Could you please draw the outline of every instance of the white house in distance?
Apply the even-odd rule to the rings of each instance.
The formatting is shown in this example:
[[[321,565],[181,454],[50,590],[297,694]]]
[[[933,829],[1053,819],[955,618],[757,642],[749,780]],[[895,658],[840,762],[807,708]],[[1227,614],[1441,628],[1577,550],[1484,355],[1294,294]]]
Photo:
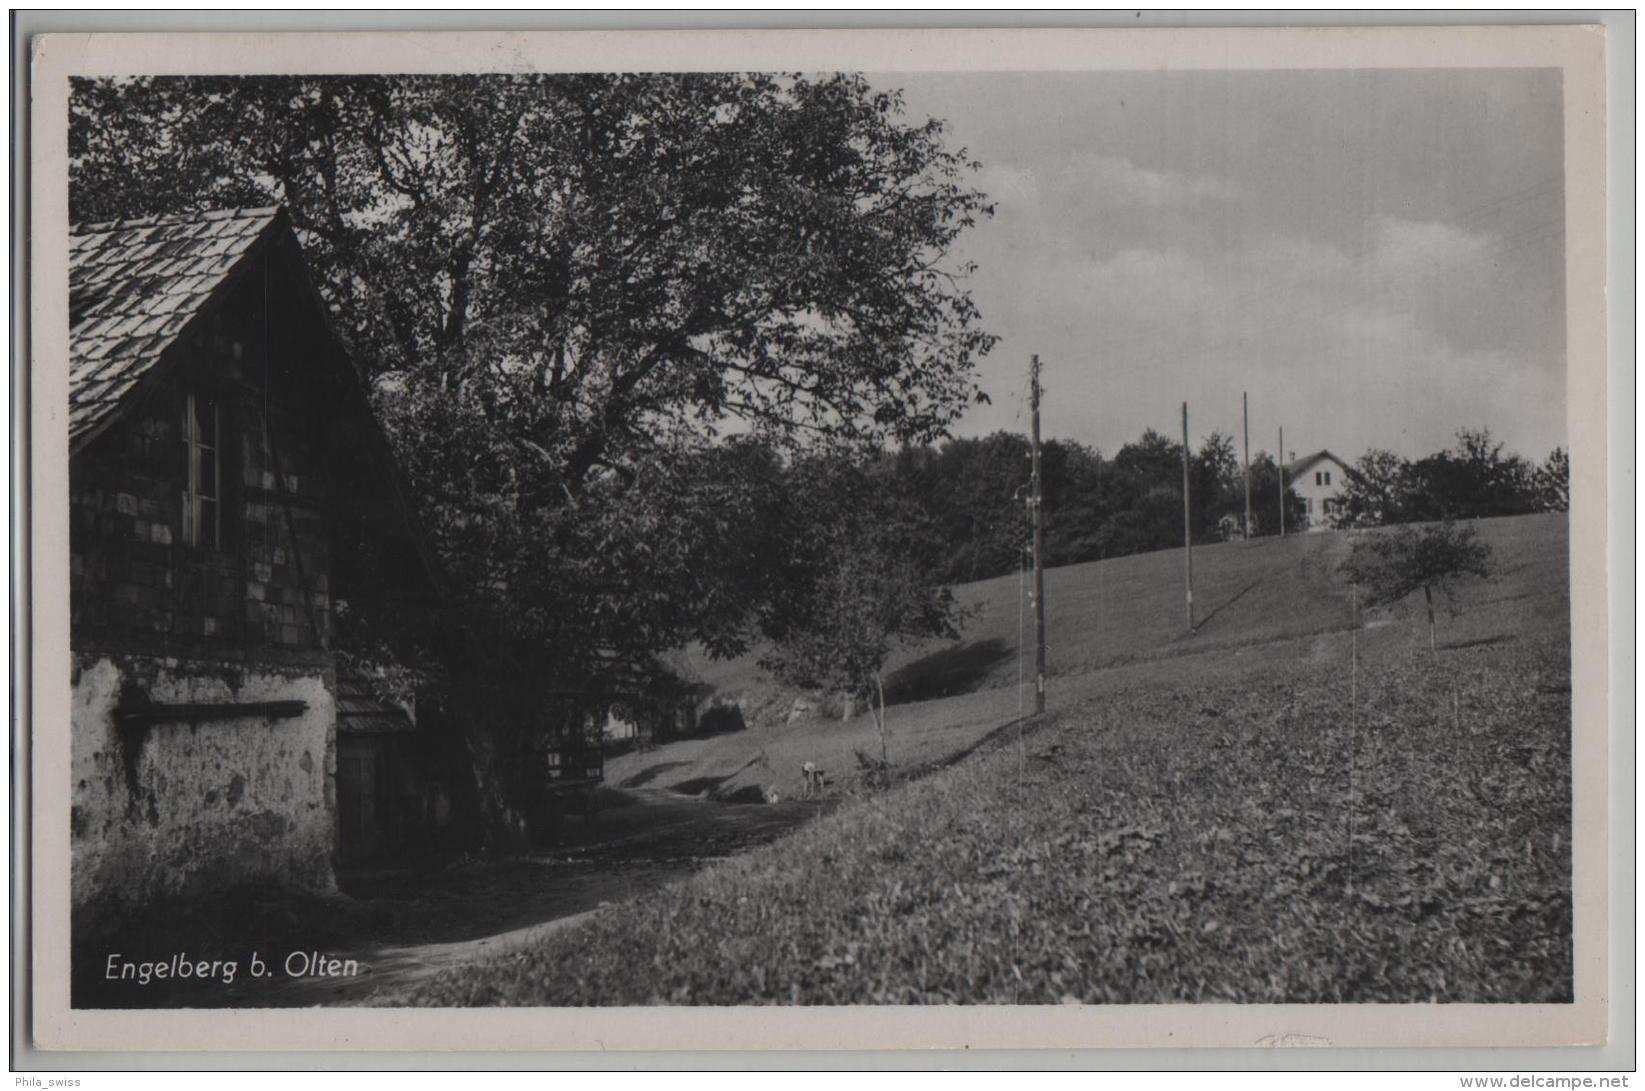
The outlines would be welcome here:
[[[1349,470],[1349,465],[1328,450],[1322,450],[1295,460],[1286,467],[1286,483],[1305,505],[1305,529],[1311,531],[1328,529],[1334,525],[1334,518],[1338,513]]]

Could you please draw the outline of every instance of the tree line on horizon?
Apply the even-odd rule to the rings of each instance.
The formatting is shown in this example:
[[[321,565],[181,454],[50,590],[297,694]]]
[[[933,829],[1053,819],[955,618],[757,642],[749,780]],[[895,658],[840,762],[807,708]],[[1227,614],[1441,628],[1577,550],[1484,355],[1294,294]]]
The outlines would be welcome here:
[[[1042,443],[1041,471],[1044,512],[1044,562],[1052,567],[1177,547],[1183,545],[1182,444],[1150,428],[1110,456],[1078,441],[1054,439]],[[1467,519],[1567,510],[1569,458],[1561,446],[1540,464],[1511,453],[1486,430],[1461,429],[1454,446],[1414,461],[1382,449],[1370,449],[1348,468],[1339,511],[1328,518],[1327,526],[1343,529],[1402,523]],[[958,438],[888,454],[879,470],[897,491],[917,499],[936,539],[937,579],[951,584],[1002,576],[1026,562],[1030,531],[1027,505],[1030,447],[1026,436],[1000,431],[981,437]],[[1194,543],[1203,544],[1240,536],[1245,512],[1245,479],[1232,437],[1218,430],[1205,437],[1189,457],[1190,523]],[[1279,468],[1272,454],[1259,450],[1250,462],[1253,537],[1279,533]],[[1285,524],[1295,529],[1305,525],[1305,505],[1286,484]]]
[[[1454,446],[1414,461],[1382,449],[1370,449],[1352,464],[1345,485],[1342,510],[1333,525],[1344,529],[1405,523],[1445,521],[1567,511],[1569,506],[1569,458],[1564,446],[1556,447],[1541,464],[1511,452],[1486,429],[1459,429]]]

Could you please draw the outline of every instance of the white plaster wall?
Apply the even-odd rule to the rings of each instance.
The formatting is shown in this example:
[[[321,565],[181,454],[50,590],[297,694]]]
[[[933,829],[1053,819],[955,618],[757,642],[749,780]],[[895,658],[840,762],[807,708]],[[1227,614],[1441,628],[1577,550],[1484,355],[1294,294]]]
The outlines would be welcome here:
[[[77,654],[72,709],[72,880],[75,905],[97,900],[140,901],[160,895],[223,889],[235,882],[273,877],[290,885],[323,892],[335,891],[332,857],[335,845],[335,702],[332,681],[320,669]],[[304,714],[289,718],[244,718],[156,724],[139,733],[116,729],[113,712],[128,681],[140,687],[153,702],[167,704],[304,700]]]

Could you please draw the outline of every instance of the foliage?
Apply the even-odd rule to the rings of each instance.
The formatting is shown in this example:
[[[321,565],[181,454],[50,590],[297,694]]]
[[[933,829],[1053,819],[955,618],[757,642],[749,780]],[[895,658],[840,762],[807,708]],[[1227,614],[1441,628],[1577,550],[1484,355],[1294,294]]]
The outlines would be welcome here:
[[[883,468],[827,460],[801,464],[794,472],[783,588],[763,626],[775,641],[760,664],[788,683],[808,689],[829,689],[880,700],[875,715],[881,738],[881,761],[887,761],[882,668],[899,645],[933,638],[957,638],[962,617],[950,589],[937,581],[930,561],[937,541],[914,496],[898,495],[893,477]]]
[[[1492,574],[1491,547],[1478,539],[1473,527],[1460,527],[1448,522],[1423,526],[1420,530],[1405,526],[1370,534],[1358,540],[1341,570],[1348,579],[1364,588],[1363,604],[1369,607],[1394,604],[1419,590],[1423,592],[1426,605],[1431,649],[1436,647],[1434,604],[1435,591],[1452,601],[1455,582],[1467,578],[1489,579]]]
[[[963,283],[970,267],[947,257],[959,236],[992,208],[968,182],[977,164],[946,146],[941,121],[905,119],[899,97],[855,77],[706,73],[356,77],[164,77],[75,81],[71,103],[71,215],[78,221],[279,202],[289,208],[328,302],[378,393],[380,407],[456,585],[481,612],[469,618],[485,641],[516,639],[566,655],[588,650],[658,650],[698,636],[721,648],[745,639],[764,577],[748,570],[769,474],[745,446],[716,453],[716,433],[751,433],[784,452],[833,443],[865,448],[937,439],[979,393],[971,373],[992,342]]]
[[[1538,510],[1531,469],[1519,456],[1505,454],[1503,444],[1493,438],[1488,429],[1476,430],[1463,429],[1457,433],[1457,446],[1415,462],[1409,467],[1403,521],[1476,518],[1524,514]]]
[[[1556,447],[1542,466],[1537,469],[1535,476],[1535,485],[1540,509],[1546,511],[1569,511],[1570,470],[1568,454],[1563,447]]]
[[[1048,566],[1060,566],[1182,545],[1182,445],[1150,429],[1135,442],[1123,445],[1112,459],[1079,442],[1052,439],[1042,443],[1043,553]],[[958,584],[1006,574],[1023,562],[1030,535],[1027,501],[1030,472],[1030,448],[1026,436],[1001,431],[984,437],[952,439],[935,448],[909,448],[896,457],[895,472],[906,488],[920,496],[947,544],[939,561],[941,577]],[[1222,539],[1221,519],[1232,515],[1237,526],[1244,518],[1244,476],[1230,436],[1213,431],[1190,457],[1193,540],[1203,543]],[[1259,451],[1252,464],[1252,507],[1257,534],[1279,533],[1279,471],[1272,457]],[[1289,525],[1300,525],[1303,502],[1287,488]]]
[[[1419,590],[1438,591],[1451,598],[1454,582],[1465,577],[1489,578],[1492,572],[1490,546],[1478,540],[1474,529],[1447,522],[1415,529],[1404,526],[1366,536],[1356,541],[1353,552],[1343,568],[1344,574],[1364,589],[1363,603],[1369,607],[1392,604]]]
[[[1392,451],[1374,448],[1366,451],[1352,466],[1343,483],[1341,513],[1338,520],[1342,527],[1365,527],[1400,522],[1408,506],[1409,462]]]
[[[1506,450],[1487,429],[1458,431],[1456,446],[1412,462],[1386,450],[1372,449],[1357,460],[1345,484],[1342,525],[1359,527],[1411,522],[1492,517],[1561,510],[1560,473],[1569,471],[1562,465],[1563,450],[1557,448],[1547,467],[1539,468]]]
[[[1100,452],[1074,441],[1052,440],[1042,444],[1043,553],[1046,566],[1059,566],[1093,559],[1102,556],[1100,526],[1109,508],[1109,501],[1104,492],[1104,462]],[[1029,491],[1024,487],[1017,522],[1023,544],[1028,543],[1030,510],[1026,502]],[[1028,465],[1026,451],[1023,464]]]
[[[898,457],[894,472],[905,487],[922,495],[946,547],[939,561],[941,577],[948,582],[968,582],[1017,569],[1028,540],[1026,504],[1030,451],[1026,436],[1000,431],[984,437],[954,439],[937,448],[904,450]],[[1054,519],[1055,505],[1047,502],[1047,519]],[[1049,457],[1052,445],[1046,444],[1045,453]]]
[[[1265,452],[1260,452],[1252,458],[1251,475],[1252,506],[1255,525],[1253,537],[1278,535],[1281,529],[1281,470],[1274,458]],[[1306,509],[1303,501],[1291,488],[1292,482],[1286,477],[1283,499],[1284,509],[1283,525],[1289,533],[1303,525]]]

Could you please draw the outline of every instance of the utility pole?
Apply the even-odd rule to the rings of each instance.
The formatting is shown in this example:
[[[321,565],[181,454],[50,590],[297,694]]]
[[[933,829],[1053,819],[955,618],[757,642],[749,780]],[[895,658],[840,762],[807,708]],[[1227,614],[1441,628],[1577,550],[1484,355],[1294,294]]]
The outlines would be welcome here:
[[[1242,392],[1243,441],[1244,449],[1244,489],[1245,507],[1244,540],[1248,542],[1251,536],[1252,512],[1251,497],[1249,431],[1248,394]]]
[[[1347,888],[1350,895],[1353,890],[1353,880],[1355,813],[1355,768],[1357,760],[1357,650],[1359,623],[1358,590],[1357,581],[1352,584],[1351,711],[1350,757],[1348,783],[1348,823]]]
[[[1279,451],[1277,456],[1279,475],[1279,515],[1280,538],[1284,537],[1286,533],[1285,499],[1286,495],[1284,446],[1283,435],[1283,427],[1279,427]]]
[[[1190,456],[1188,434],[1188,405],[1182,402],[1183,491],[1186,608],[1188,631],[1193,634],[1195,628],[1193,597],[1193,581],[1191,527],[1191,495]]]
[[[1033,593],[1036,639],[1035,712],[1042,715],[1045,710],[1045,685],[1046,661],[1043,562],[1043,535],[1041,475],[1040,424],[1039,410],[1041,397],[1039,356],[1035,354],[1031,359],[1031,503],[1033,534]]]

